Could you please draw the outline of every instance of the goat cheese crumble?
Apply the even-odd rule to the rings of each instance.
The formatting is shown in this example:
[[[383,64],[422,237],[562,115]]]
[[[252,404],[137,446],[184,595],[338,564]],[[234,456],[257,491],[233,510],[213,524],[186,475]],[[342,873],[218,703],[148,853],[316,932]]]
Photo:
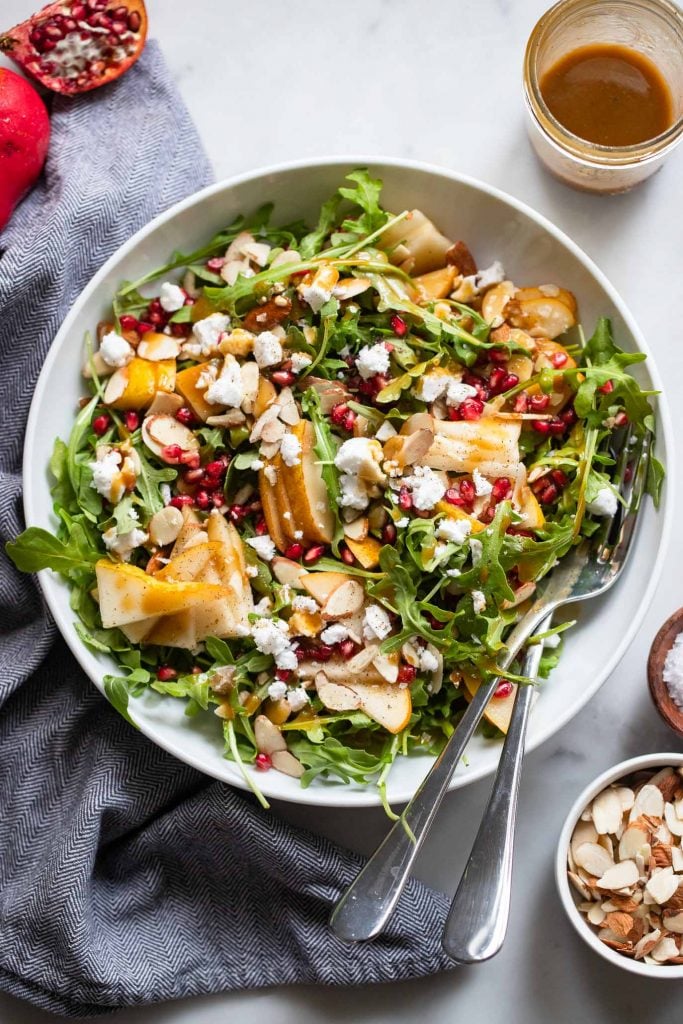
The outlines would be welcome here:
[[[412,488],[413,505],[419,510],[431,510],[443,497],[447,489],[441,477],[436,474],[431,468],[416,466],[411,476],[405,478],[405,482]]]
[[[275,544],[269,535],[267,534],[247,539],[246,543],[254,549],[259,558],[265,561],[270,561],[276,556],[276,548]]]
[[[477,590],[473,590],[471,594],[473,602],[473,609],[476,614],[481,614],[486,609],[487,605],[485,596],[482,591]]]
[[[204,397],[208,403],[239,409],[244,397],[243,383],[239,364],[234,356],[228,355],[225,359],[224,364],[219,377],[207,387]]]
[[[386,374],[389,369],[390,361],[389,352],[385,344],[379,343],[372,346],[364,346],[360,351],[356,361],[357,368],[360,375],[363,379],[368,379],[379,374]]]
[[[184,291],[176,284],[169,282],[163,282],[160,289],[159,300],[161,306],[164,311],[170,313],[176,312],[184,306],[186,297]]]
[[[419,667],[422,672],[433,672],[437,670],[439,666],[439,660],[431,651],[426,648],[420,650],[419,655]]]
[[[303,595],[296,595],[292,602],[292,607],[294,611],[307,612],[312,614],[318,612],[318,603],[311,597]]]
[[[103,335],[100,345],[99,354],[107,365],[116,368],[120,368],[127,365],[133,358],[135,353],[133,348],[125,338],[113,331]]]
[[[470,534],[472,527],[468,519],[461,519],[455,520],[447,519],[440,521],[435,530],[435,535],[437,539],[458,544],[462,544]]]
[[[591,515],[606,517],[613,516],[617,512],[618,504],[618,500],[615,492],[611,487],[605,486],[600,489],[594,499],[585,506]]]
[[[380,605],[369,605],[365,611],[363,623],[363,635],[368,640],[372,640],[377,639],[382,640],[386,638],[391,631],[391,621],[387,612]]]
[[[193,326],[193,335],[195,342],[186,343],[185,348],[190,354],[208,357],[216,352],[222,335],[228,328],[230,324],[230,317],[222,313],[214,313],[196,322]]]
[[[334,623],[323,630],[319,636],[324,644],[333,645],[339,643],[348,638],[349,634],[347,627],[340,623]]]
[[[304,687],[300,685],[299,687],[290,689],[287,693],[286,699],[290,707],[291,712],[295,713],[303,708],[307,704],[309,703],[309,697]]]
[[[281,681],[275,681],[268,686],[268,695],[271,700],[276,701],[283,699],[287,692],[287,684]]]
[[[281,343],[277,335],[270,331],[263,331],[255,337],[253,350],[255,359],[258,366],[262,369],[280,363],[283,358],[283,352]]]
[[[310,365],[312,361],[312,357],[305,353],[301,352],[293,352],[290,358],[291,362],[291,370],[296,374],[301,373],[306,367]]]
[[[300,464],[301,460],[300,455],[302,448],[300,441],[293,433],[287,431],[281,439],[280,448],[280,454],[286,467],[292,467]]]
[[[108,551],[115,555],[122,561],[127,562],[135,549],[145,544],[149,538],[148,534],[144,530],[137,528],[123,534],[119,534],[114,526],[103,532],[102,538]]]

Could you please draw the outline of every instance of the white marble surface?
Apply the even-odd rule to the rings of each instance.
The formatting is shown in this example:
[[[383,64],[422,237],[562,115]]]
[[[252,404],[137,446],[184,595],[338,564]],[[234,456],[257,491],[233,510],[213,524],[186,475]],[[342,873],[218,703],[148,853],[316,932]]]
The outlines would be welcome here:
[[[648,337],[670,392],[676,428],[683,427],[677,403],[683,401],[683,349],[679,334],[683,152],[653,180],[630,195],[603,199],[576,193],[551,180],[536,163],[525,141],[520,81],[523,48],[530,29],[547,4],[544,0],[348,0],[339,7],[318,1],[238,3],[233,0],[148,0],[153,33],[161,42],[219,177],[289,158],[348,153],[410,157],[443,164],[503,188],[543,212],[567,232],[596,260],[627,300]],[[569,929],[553,887],[552,858],[560,825],[577,792],[603,769],[629,755],[683,747],[655,716],[646,690],[645,665],[649,645],[661,621],[683,602],[683,541],[674,539],[659,592],[627,657],[591,704],[555,738],[528,758],[522,789],[517,864],[509,939],[502,954],[490,963],[418,982],[342,990],[306,987],[211,997],[119,1013],[120,1024],[214,1024],[225,1019],[287,1024],[354,1019],[359,1024],[408,1021],[420,1015],[436,1020],[529,1024],[649,1020],[661,1024],[681,1021],[680,986],[637,979],[596,959]],[[420,877],[452,892],[489,788],[480,782],[449,797],[417,868]],[[285,816],[370,851],[387,827],[380,812],[333,813],[312,819],[310,810],[286,807]],[[0,997],[0,1024],[40,1024],[56,1019],[8,997]],[[38,0],[3,0],[2,28],[28,15]]]

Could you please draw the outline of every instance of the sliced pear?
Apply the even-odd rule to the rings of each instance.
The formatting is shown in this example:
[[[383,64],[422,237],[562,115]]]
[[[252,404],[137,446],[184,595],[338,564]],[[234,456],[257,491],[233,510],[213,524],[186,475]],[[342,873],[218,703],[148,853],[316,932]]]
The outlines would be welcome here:
[[[138,568],[125,563],[113,563],[101,558],[96,564],[97,583],[102,621],[105,628],[123,625],[153,616],[170,615],[209,600],[232,597],[228,588],[200,583],[173,583],[161,581]]]
[[[303,528],[296,514],[295,507],[291,504],[285,484],[285,466],[281,456],[277,454],[271,461],[271,465],[275,468],[277,475],[276,481],[273,486],[278,514],[282,530],[288,541],[293,542],[297,539],[295,535],[299,531],[303,532]]]
[[[190,608],[171,615],[161,617],[146,638],[145,642],[152,645],[167,646],[191,650],[195,649],[198,642],[195,617],[196,609]]]
[[[289,545],[280,516],[275,489],[273,485],[269,482],[265,473],[265,469],[260,469],[259,474],[259,493],[263,512],[269,534],[280,552],[284,552]]]
[[[471,526],[471,532],[474,534],[482,532],[486,529],[486,524],[480,522],[477,518],[466,513],[462,508],[452,505],[445,501],[439,501],[435,507],[436,511],[451,519],[458,520],[468,520]]]
[[[354,710],[360,708],[361,702],[360,696],[352,687],[330,681],[324,672],[319,672],[315,678],[316,689],[319,697],[325,707],[333,711],[341,711]]]
[[[414,284],[418,286],[421,300],[426,301],[438,300],[447,297],[453,289],[456,270],[455,266],[446,266],[414,278]]]
[[[507,305],[514,296],[517,290],[512,281],[506,280],[487,290],[482,301],[482,316],[489,323],[498,318],[504,317]]]
[[[290,635],[313,637],[317,636],[321,631],[324,625],[322,615],[318,612],[300,611],[296,611],[291,616],[288,622]]]
[[[204,397],[205,389],[197,388],[197,381],[210,365],[221,366],[220,362],[215,360],[211,363],[200,363],[192,366],[178,373],[176,377],[175,388],[182,396],[197,418],[204,422],[217,413],[217,407],[207,402]]]
[[[125,366],[119,369],[109,378],[104,396],[104,404],[119,410],[141,410],[150,405],[158,391],[173,392],[175,383],[175,360],[165,360],[154,362],[136,356]]]
[[[300,679],[315,678],[316,674],[322,669],[327,677],[333,682],[348,686],[362,683],[382,685],[386,682],[371,660],[362,666],[349,668],[350,662],[338,658],[334,658],[328,662],[323,663],[310,660],[300,662],[296,673]],[[375,657],[375,651],[370,651],[371,658]]]
[[[408,217],[388,229],[381,235],[379,244],[382,248],[392,250],[390,258],[393,263],[399,263],[407,272],[421,274],[443,267],[446,261],[446,255],[453,243],[443,235],[429,219],[420,210],[414,209],[409,213]]]
[[[273,402],[277,396],[275,387],[270,380],[260,375],[257,392],[253,407],[253,414],[256,421]]]
[[[291,466],[286,466],[283,461],[278,477],[287,492],[290,506],[296,508],[297,519],[304,534],[304,539],[310,542],[329,544],[334,536],[334,518],[329,502],[329,497],[314,450],[315,433],[312,424],[306,420],[302,420],[291,428],[301,445],[301,454],[298,464]]]
[[[236,561],[237,568],[242,572],[246,579],[246,561],[243,543],[235,526],[231,523],[217,510],[213,510],[210,514],[207,521],[207,533],[210,541],[224,544],[231,548]]]
[[[186,548],[185,550],[171,559],[168,564],[155,575],[156,579],[169,582],[190,582],[201,578],[207,567],[219,551],[219,545],[207,542]]]
[[[186,506],[182,508],[183,524],[171,552],[171,559],[179,554],[187,547],[191,539],[198,533],[203,531],[198,517],[195,511]]]
[[[349,574],[333,571],[321,571],[319,572],[305,573],[300,576],[300,583],[309,594],[317,601],[319,605],[324,606],[335,589],[348,582],[351,578]]]
[[[360,709],[372,719],[393,734],[399,733],[408,725],[412,711],[412,701],[409,688],[385,682],[378,684],[359,682],[354,681],[352,685],[355,692],[360,698]]]
[[[119,627],[126,637],[133,643],[142,643],[160,619],[156,616],[125,624],[127,625]]]
[[[306,574],[306,570],[298,563],[282,556],[276,556],[271,563],[271,567],[273,574],[279,583],[298,589],[302,588],[301,577]]]
[[[497,477],[502,476],[514,477],[520,460],[518,444],[522,424],[518,421],[502,420],[490,416],[474,421],[434,421],[435,429],[434,441],[424,457],[424,464],[434,469],[462,473],[472,473],[476,467],[485,476]]]
[[[376,538],[369,536],[359,542],[346,535],[345,542],[351,552],[364,569],[370,570],[376,568],[379,564],[379,555],[382,545]]]
[[[486,719],[503,733],[507,734],[510,722],[517,688],[517,684],[512,684],[512,691],[508,696],[498,698],[494,697],[490,700],[484,713]],[[463,681],[470,698],[474,696],[482,683],[468,673],[463,675]]]
[[[351,393],[338,381],[324,379],[315,376],[305,377],[305,386],[314,388],[317,393],[320,400],[321,411],[325,414],[329,414],[335,405],[342,404],[346,402],[352,398]]]
[[[520,299],[517,294],[508,304],[505,311],[506,318],[512,325],[528,332],[532,337],[553,339],[564,333],[576,323],[575,315],[561,299],[543,296],[536,298]]]
[[[518,289],[515,297],[520,300],[548,298],[555,298],[564,303],[568,308],[572,314],[576,315],[577,311],[577,300],[573,293],[561,287],[554,284],[546,284],[538,286],[522,288]]]

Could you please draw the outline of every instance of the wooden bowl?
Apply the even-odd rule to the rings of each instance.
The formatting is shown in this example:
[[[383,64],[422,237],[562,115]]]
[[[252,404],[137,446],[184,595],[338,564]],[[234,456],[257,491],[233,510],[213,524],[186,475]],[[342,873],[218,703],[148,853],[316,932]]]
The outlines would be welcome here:
[[[662,718],[679,736],[683,737],[683,709],[679,708],[673,700],[663,679],[664,663],[677,635],[683,630],[683,607],[669,617],[657,634],[652,644],[648,660],[647,672],[650,692],[654,703]]]

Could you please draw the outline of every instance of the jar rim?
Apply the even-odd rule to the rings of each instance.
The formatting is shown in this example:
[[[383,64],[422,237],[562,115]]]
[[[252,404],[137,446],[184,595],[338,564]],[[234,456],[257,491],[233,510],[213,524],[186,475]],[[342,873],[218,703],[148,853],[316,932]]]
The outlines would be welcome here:
[[[541,131],[560,149],[569,152],[587,163],[620,166],[643,162],[659,157],[679,140],[683,132],[683,113],[664,131],[645,141],[624,146],[609,146],[591,142],[571,132],[551,112],[541,94],[537,71],[539,50],[547,35],[572,10],[595,7],[595,0],[561,0],[544,13],[534,27],[528,41],[524,58],[524,87],[528,108]],[[680,36],[683,49],[683,12],[670,0],[610,0],[625,7],[644,9],[667,19]]]

